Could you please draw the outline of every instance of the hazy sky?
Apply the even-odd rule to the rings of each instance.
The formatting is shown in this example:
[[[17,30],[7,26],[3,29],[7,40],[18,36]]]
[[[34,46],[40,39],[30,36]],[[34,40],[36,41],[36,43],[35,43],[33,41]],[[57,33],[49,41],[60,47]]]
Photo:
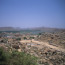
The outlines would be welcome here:
[[[65,0],[0,0],[0,27],[10,26],[15,27],[27,28],[32,27],[42,27],[42,26],[46,27],[65,28]]]

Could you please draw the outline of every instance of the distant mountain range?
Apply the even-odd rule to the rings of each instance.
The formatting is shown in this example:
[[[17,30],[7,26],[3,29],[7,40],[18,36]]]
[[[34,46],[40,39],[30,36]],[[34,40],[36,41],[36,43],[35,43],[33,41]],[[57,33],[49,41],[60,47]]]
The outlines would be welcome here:
[[[0,27],[0,31],[19,31],[26,30],[30,30],[34,31],[37,30],[47,32],[53,32],[58,31],[65,30],[65,29],[52,28],[45,27],[41,27],[31,28],[27,28],[27,29],[16,27],[17,28],[13,27]]]
[[[0,27],[0,31],[20,31],[21,29],[17,27],[16,28],[12,27]]]
[[[65,29],[58,28],[54,28],[46,27],[39,27],[35,28],[28,29],[30,30],[38,30],[46,32],[54,32],[65,31]]]

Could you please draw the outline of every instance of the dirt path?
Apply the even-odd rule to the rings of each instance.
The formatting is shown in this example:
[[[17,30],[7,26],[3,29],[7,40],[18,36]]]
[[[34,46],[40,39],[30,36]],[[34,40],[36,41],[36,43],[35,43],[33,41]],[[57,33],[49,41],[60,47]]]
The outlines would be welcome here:
[[[22,40],[19,42],[24,43],[31,43],[36,44],[36,46],[40,47],[38,48],[43,48],[45,46],[49,48],[51,48],[55,50],[65,52],[65,49],[62,49],[62,48],[51,45],[47,42],[42,42],[34,40]]]

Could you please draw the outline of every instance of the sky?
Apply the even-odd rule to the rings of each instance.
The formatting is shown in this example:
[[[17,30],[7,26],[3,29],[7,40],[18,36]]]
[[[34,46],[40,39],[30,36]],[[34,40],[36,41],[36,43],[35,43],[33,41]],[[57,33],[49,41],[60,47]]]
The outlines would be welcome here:
[[[0,27],[15,27],[26,28],[41,27],[46,27],[61,28],[65,28],[65,0],[0,0]]]

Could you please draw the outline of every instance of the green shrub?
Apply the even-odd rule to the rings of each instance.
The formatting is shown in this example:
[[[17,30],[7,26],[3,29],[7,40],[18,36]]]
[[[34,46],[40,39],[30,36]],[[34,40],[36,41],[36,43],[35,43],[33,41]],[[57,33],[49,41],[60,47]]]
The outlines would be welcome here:
[[[4,51],[3,48],[0,48],[0,65],[8,65],[9,60],[9,56],[10,54],[9,53]]]
[[[25,40],[28,38],[24,37],[24,41]]]
[[[21,38],[16,38],[16,40],[21,40]]]
[[[7,43],[7,39],[2,39],[0,42],[3,43]]]
[[[36,65],[37,58],[33,56],[32,56],[29,54],[27,54],[23,52],[16,52],[18,51],[14,52],[16,51],[12,52],[12,58],[13,62],[12,60],[13,65]]]
[[[0,49],[0,65],[37,65],[37,58],[33,56],[32,56],[29,54],[23,53],[25,52],[12,51],[12,53],[2,51],[4,50],[2,49]]]
[[[37,34],[39,35],[43,34],[41,33]]]
[[[34,37],[30,37],[30,39],[34,39]]]

